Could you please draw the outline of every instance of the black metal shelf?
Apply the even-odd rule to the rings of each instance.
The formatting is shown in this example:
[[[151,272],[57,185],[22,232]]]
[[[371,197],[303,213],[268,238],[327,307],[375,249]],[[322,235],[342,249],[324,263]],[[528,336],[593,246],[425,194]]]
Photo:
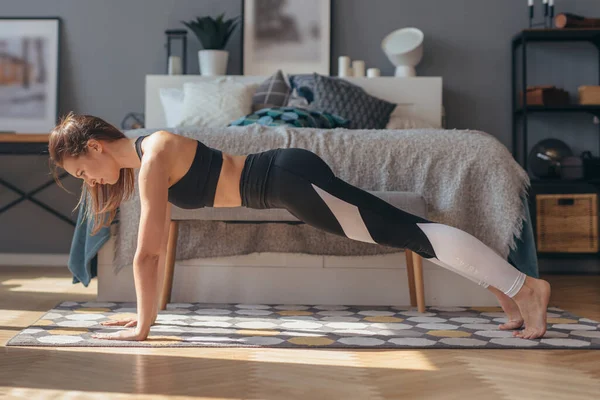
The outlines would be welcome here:
[[[513,49],[519,46],[523,41],[540,42],[556,42],[579,41],[588,41],[598,45],[600,42],[600,29],[581,29],[526,29],[514,36],[512,40]]]
[[[535,184],[539,185],[542,184],[542,185],[549,184],[549,185],[554,184],[560,185],[567,184],[585,184],[600,185],[600,178],[580,179],[575,179],[571,180],[567,179],[549,178],[545,179],[530,177],[530,181],[532,185]]]
[[[552,259],[575,260],[584,260],[595,259],[600,257],[600,252],[592,253],[583,253],[567,252],[563,253],[551,252],[539,252],[537,255],[538,259]]]
[[[528,142],[528,117],[533,114],[542,116],[548,113],[587,113],[600,117],[600,105],[584,105],[574,104],[559,106],[546,106],[528,105],[526,100],[527,84],[527,54],[528,44],[536,42],[589,42],[593,44],[598,55],[600,65],[600,29],[526,29],[514,36],[511,42],[511,95],[512,111],[512,156],[527,172]],[[536,222],[537,223],[535,199],[536,195],[546,193],[583,193],[600,192],[600,179],[582,179],[574,180],[552,179],[541,179],[529,176],[531,183],[529,205],[535,238],[537,242]],[[538,258],[599,258],[600,253],[548,253],[538,252]],[[519,51],[521,58],[519,68],[517,68],[517,55]],[[521,81],[517,86],[517,71],[521,76]],[[518,128],[520,122],[522,126],[522,132]],[[600,82],[600,67],[598,78]]]
[[[521,54],[521,63],[520,70],[522,78],[520,92],[525,94],[527,90],[527,45],[531,42],[568,42],[587,41],[594,44],[600,58],[600,29],[525,29],[512,38],[512,47],[511,56],[512,68],[511,72],[512,76],[511,86],[512,94],[512,156],[527,172],[528,142],[528,114],[557,113],[588,113],[600,117],[600,105],[584,105],[574,104],[562,106],[547,106],[527,105],[525,98],[518,102],[517,87],[517,69],[516,56],[518,47]],[[518,136],[518,123],[521,119],[522,125],[522,132]],[[519,149],[522,154],[519,158]],[[599,82],[600,80],[600,67],[599,69]],[[600,139],[599,141],[599,152],[600,150]]]
[[[517,115],[521,115],[525,112],[539,113],[542,112],[554,112],[558,113],[575,112],[583,112],[592,114],[600,117],[600,105],[587,105],[571,104],[573,105],[551,106],[527,105],[525,111],[523,108],[519,108],[513,111]]]

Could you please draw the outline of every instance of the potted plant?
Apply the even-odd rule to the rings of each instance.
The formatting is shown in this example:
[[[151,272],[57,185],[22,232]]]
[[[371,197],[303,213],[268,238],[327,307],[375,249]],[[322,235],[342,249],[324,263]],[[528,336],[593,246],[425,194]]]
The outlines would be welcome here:
[[[194,33],[202,45],[203,49],[198,52],[200,71],[201,75],[225,75],[228,59],[228,51],[224,50],[233,32],[239,23],[239,17],[224,20],[224,12],[215,19],[211,17],[197,17],[197,19],[188,22],[180,21]]]

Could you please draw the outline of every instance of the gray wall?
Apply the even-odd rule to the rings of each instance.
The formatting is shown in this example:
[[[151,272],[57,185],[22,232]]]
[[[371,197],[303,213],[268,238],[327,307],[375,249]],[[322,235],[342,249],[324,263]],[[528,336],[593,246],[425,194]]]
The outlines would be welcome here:
[[[444,98],[449,128],[484,130],[493,135],[510,149],[511,145],[510,62],[510,42],[513,35],[527,26],[526,0],[333,0],[332,51],[332,67],[336,72],[338,55],[347,55],[354,59],[364,59],[369,67],[379,67],[384,75],[393,75],[393,68],[381,50],[380,42],[386,34],[399,27],[415,26],[424,31],[426,37],[424,59],[417,69],[419,75],[444,77]],[[97,115],[118,126],[127,111],[143,112],[144,78],[146,74],[165,73],[164,29],[184,27],[178,22],[202,15],[225,12],[230,17],[241,14],[242,1],[235,0],[1,0],[0,16],[60,16],[63,20],[59,113],[72,111]],[[0,215],[0,252],[65,253],[69,251],[72,228],[31,204],[24,202],[9,212]],[[587,44],[535,45],[528,60],[530,84],[554,84],[576,93],[577,85],[598,83],[598,56],[593,47]],[[577,153],[588,148],[598,154],[598,130],[588,115],[551,115],[535,118],[530,125],[530,144],[549,136],[561,137]],[[28,189],[48,178],[45,159],[36,156],[4,157],[0,158],[0,177]],[[596,0],[557,0],[557,12],[567,11],[600,18],[600,2]],[[68,213],[76,205],[76,198],[53,186],[38,196]],[[229,74],[241,74],[241,38],[239,29],[227,47],[230,51]],[[196,40],[189,34],[188,73],[198,73]],[[0,206],[15,198],[8,190],[0,187]],[[69,188],[76,193],[80,184],[73,179],[66,179]]]

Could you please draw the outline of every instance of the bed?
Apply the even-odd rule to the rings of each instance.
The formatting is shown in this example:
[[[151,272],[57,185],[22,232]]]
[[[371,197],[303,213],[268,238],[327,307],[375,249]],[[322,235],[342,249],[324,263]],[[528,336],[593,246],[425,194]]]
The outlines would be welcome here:
[[[204,129],[170,128],[160,96],[161,89],[179,89],[187,83],[212,81],[215,77],[147,75],[145,101],[146,129],[125,132],[132,137],[159,129],[166,129],[198,138],[211,146],[240,154],[281,146],[310,148],[328,161],[338,176],[366,190],[402,190],[423,195],[434,220],[451,224],[480,235],[483,241],[506,256],[513,251],[524,221],[522,202],[528,182],[503,146],[494,137],[478,131],[451,131],[442,129],[442,78],[436,77],[399,78],[393,77],[345,78],[351,83],[362,88],[369,94],[397,105],[394,111],[404,119],[423,121],[428,129],[372,129],[368,130],[267,128],[262,126],[230,127]],[[312,303],[329,304],[410,304],[404,251],[356,242],[337,242],[337,250],[320,254],[308,245],[301,251],[264,246],[260,252],[252,251],[251,243],[239,254],[230,255],[214,249],[224,246],[197,241],[204,229],[220,230],[224,236],[246,229],[246,238],[260,236],[267,237],[282,226],[209,225],[212,221],[192,221],[198,224],[180,228],[178,251],[173,283],[172,302]],[[98,253],[98,300],[103,301],[135,301],[132,267],[123,256],[117,264],[115,254],[126,247],[130,252],[135,228],[135,207],[123,205],[119,224],[112,227],[110,238]],[[431,305],[495,305],[495,298],[486,290],[425,260],[423,264],[426,304]],[[470,186],[462,178],[474,172],[481,174],[489,170],[478,146],[497,157],[500,168],[484,179],[504,188],[502,193],[489,192],[489,196],[478,195],[461,205],[455,203]],[[500,219],[496,221],[502,234],[495,234],[477,225],[487,212],[473,213],[473,206],[497,202],[498,208],[487,213],[493,216],[499,209],[513,210],[503,231]],[[479,155],[467,164],[464,170],[428,185],[428,174],[443,175],[457,160],[446,164],[449,147]],[[231,76],[226,78],[245,84],[262,83],[268,77],[252,76]],[[359,155],[364,153],[379,159],[386,167],[374,168]],[[302,237],[298,226],[290,226],[287,234],[302,241],[312,234]],[[361,149],[346,155],[340,155],[339,149]],[[435,144],[446,141],[448,146],[437,146],[433,152]],[[446,184],[454,179],[455,187]],[[237,135],[234,141],[227,137]]]

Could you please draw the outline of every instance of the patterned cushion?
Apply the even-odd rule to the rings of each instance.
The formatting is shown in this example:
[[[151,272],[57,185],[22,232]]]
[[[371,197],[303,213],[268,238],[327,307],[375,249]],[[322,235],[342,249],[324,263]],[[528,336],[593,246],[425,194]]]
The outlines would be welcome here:
[[[287,104],[288,107],[311,108],[310,107],[308,100],[304,97],[298,95],[296,89],[293,89],[292,94],[291,94]]]
[[[385,129],[390,117],[390,115],[397,105],[367,94],[364,89],[343,79],[324,76],[315,73],[314,100],[311,104],[311,108],[313,108],[341,116],[342,118],[351,119],[349,129]]]
[[[278,71],[262,83],[258,88],[253,96],[252,102],[253,104],[252,111],[256,111],[265,108],[277,106],[286,106],[292,90],[285,80],[281,70]]]
[[[296,90],[297,94],[302,97],[304,97],[310,104],[314,98],[315,76],[314,74],[299,74],[297,75],[291,75],[289,76],[291,88]]]
[[[325,112],[291,107],[273,107],[260,110],[234,121],[229,124],[229,126],[244,126],[256,123],[266,126],[286,126],[308,128],[344,128],[348,126],[349,121],[336,115]]]

